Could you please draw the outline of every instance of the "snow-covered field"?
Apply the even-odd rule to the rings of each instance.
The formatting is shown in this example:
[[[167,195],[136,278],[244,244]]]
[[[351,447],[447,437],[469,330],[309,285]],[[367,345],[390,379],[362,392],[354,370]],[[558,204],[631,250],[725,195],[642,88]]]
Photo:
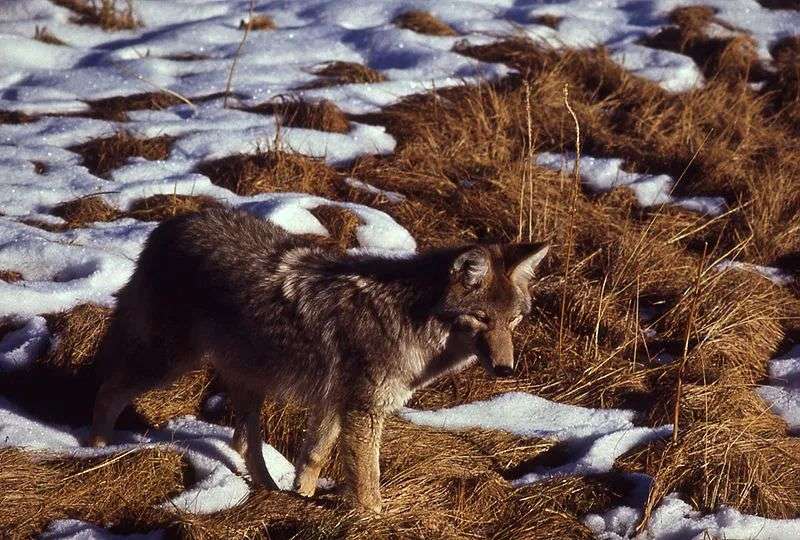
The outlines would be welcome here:
[[[352,122],[348,133],[332,133],[277,125],[275,117],[242,110],[284,95],[333,102],[348,114],[372,113],[407,96],[435,88],[495,80],[511,72],[507,66],[480,62],[452,51],[455,43],[487,44],[503,36],[520,35],[558,47],[607,46],[614,61],[674,93],[704,85],[702,73],[689,56],[642,46],[639,39],[660,29],[673,7],[696,3],[685,0],[449,1],[256,1],[256,13],[273,17],[275,30],[249,32],[233,72],[231,108],[223,108],[223,97],[209,97],[224,91],[243,35],[239,22],[248,17],[249,1],[184,1],[135,0],[134,7],[143,27],[115,32],[70,22],[72,12],[46,0],[7,0],[0,4],[0,109],[36,116],[31,123],[0,123],[0,269],[19,272],[24,280],[0,284],[0,318],[11,320],[15,329],[0,338],[0,372],[23,370],[50,346],[53,336],[43,316],[88,302],[113,306],[113,293],[129,278],[139,249],[156,223],[125,219],[54,233],[23,223],[34,219],[55,225],[64,221],[50,213],[56,204],[99,193],[112,206],[126,211],[138,199],[157,194],[207,195],[275,222],[296,233],[327,234],[324,226],[308,211],[322,204],[341,205],[356,214],[361,224],[356,232],[359,248],[405,252],[417,249],[413,236],[385,212],[362,205],[332,201],[314,195],[288,193],[241,196],[214,184],[196,169],[204,161],[271,147],[278,135],[283,146],[338,166],[364,155],[393,153],[396,142],[383,127]],[[557,476],[608,473],[617,457],[641,444],[671,434],[671,426],[643,427],[632,410],[578,408],[525,393],[507,393],[490,400],[436,411],[403,410],[402,417],[417,424],[448,429],[499,429],[527,438],[551,439],[565,444],[571,454],[568,464],[538,469],[513,481],[517,486]],[[106,455],[154,445],[168,445],[184,452],[195,471],[197,483],[168,503],[185,511],[205,513],[238,505],[249,493],[241,458],[225,444],[232,430],[187,416],[145,435],[127,433],[124,444],[99,451],[79,447],[87,429],[47,425],[0,396],[0,443],[73,456]],[[776,520],[743,515],[731,507],[703,516],[673,493],[656,510],[640,538],[800,538],[800,520]],[[587,188],[602,192],[621,185],[632,187],[641,206],[672,204],[703,214],[716,215],[727,210],[723,197],[677,197],[672,194],[675,179],[667,175],[647,175],[623,171],[624,158],[582,157],[580,165]],[[133,158],[103,179],[91,173],[70,147],[123,130],[142,138],[166,135],[176,138],[166,160]],[[768,62],[770,45],[800,29],[800,11],[766,9],[754,0],[704,0],[718,10],[717,18],[755,38],[759,56]],[[800,351],[796,348],[771,363],[772,384],[758,390],[796,433],[800,427]],[[150,92],[161,88],[185,97],[189,101],[160,110],[130,111],[126,122],[88,118],[89,101]],[[650,479],[639,474],[639,500],[584,519],[599,538],[628,538],[639,519]],[[331,61],[357,62],[379,71],[386,81],[301,89],[319,78],[313,71]],[[409,9],[427,10],[452,27],[459,36],[429,36],[396,27],[391,20]],[[42,538],[114,538],[99,525],[59,520]],[[287,459],[265,443],[266,461],[283,488],[290,488],[294,470]],[[546,153],[536,157],[539,166],[571,169],[576,156]],[[790,280],[778,270],[730,263],[736,269],[763,272],[782,286]],[[53,45],[32,39],[37,28],[45,27],[67,45]],[[543,14],[562,18],[556,29],[536,22]],[[369,178],[353,178],[350,185],[373,191]],[[197,58],[175,60],[190,53]]]

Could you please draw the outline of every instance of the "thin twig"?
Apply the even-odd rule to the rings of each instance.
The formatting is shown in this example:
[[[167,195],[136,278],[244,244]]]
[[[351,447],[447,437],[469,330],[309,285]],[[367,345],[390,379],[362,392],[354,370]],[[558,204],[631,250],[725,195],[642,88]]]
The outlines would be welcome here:
[[[110,465],[137,451],[142,450],[142,447],[136,447],[128,450],[123,453],[116,456],[111,459],[97,465],[84,470],[66,477],[61,481],[64,482]]]
[[[573,171],[575,180],[572,186],[572,194],[570,204],[570,211],[567,229],[566,254],[560,313],[558,348],[558,357],[561,358],[563,350],[564,328],[564,322],[566,310],[566,297],[572,252],[572,240],[577,195],[580,185],[580,165],[579,167],[581,149],[580,142],[580,126],[576,115],[569,102],[569,85],[565,84],[563,92],[565,106],[571,115],[574,121],[576,129],[576,150],[575,163]]]
[[[241,52],[249,34],[253,23],[254,4],[255,0],[250,0],[249,9],[248,20],[245,26],[243,37],[234,55],[233,61],[228,76],[223,101],[223,108],[228,108],[228,100],[230,95],[235,68],[236,68]]]
[[[120,65],[114,65],[113,67],[127,75],[135,78],[155,88],[160,91],[170,95],[185,103],[194,109],[196,109],[196,105],[186,97],[179,93],[157,84],[139,74],[133,72]]]

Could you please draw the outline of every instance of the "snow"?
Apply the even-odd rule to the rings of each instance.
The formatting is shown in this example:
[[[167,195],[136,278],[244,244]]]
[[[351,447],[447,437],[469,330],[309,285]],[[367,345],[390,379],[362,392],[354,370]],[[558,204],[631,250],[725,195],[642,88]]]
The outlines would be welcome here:
[[[625,539],[646,540],[704,540],[708,538],[733,538],[745,540],[787,540],[800,538],[800,520],[789,520],[771,519],[742,514],[733,508],[723,506],[713,514],[703,515],[681,499],[678,494],[672,493],[664,498],[660,505],[656,508],[644,530],[638,535],[634,534],[636,526],[641,518],[641,511],[628,506],[617,507],[602,514],[590,514],[584,518],[584,522],[600,540],[620,540]]]
[[[56,455],[84,458],[104,456],[160,446],[180,452],[186,456],[195,473],[196,483],[164,504],[164,508],[196,513],[209,513],[233,507],[249,495],[250,489],[243,477],[246,472],[245,460],[229,446],[234,429],[201,421],[189,416],[177,418],[170,421],[163,428],[150,430],[146,435],[116,431],[115,436],[122,443],[99,449],[83,447],[80,442],[88,435],[88,428],[73,429],[48,425],[31,417],[0,396],[0,446],[15,446]],[[268,470],[280,488],[286,490],[291,489],[294,479],[294,467],[277,450],[265,443],[262,450]]]
[[[167,537],[165,531],[157,530],[141,534],[117,534],[111,533],[105,529],[83,521],[72,519],[65,519],[52,522],[44,533],[39,536],[39,540],[161,540]]]
[[[357,179],[348,177],[344,180],[346,184],[356,189],[385,198],[390,204],[399,204],[405,201],[406,197],[399,193],[393,191],[383,190]]]
[[[784,286],[794,282],[794,277],[779,268],[763,266],[739,261],[725,260],[717,264],[715,268],[720,271],[731,269],[754,273],[762,276],[778,286]]]
[[[401,410],[401,417],[419,425],[455,430],[475,428],[503,430],[522,437],[550,439],[564,443],[569,457],[566,464],[554,467],[542,467],[513,481],[515,485],[529,484],[553,477],[602,473],[610,471],[616,458],[635,447],[671,433],[672,425],[667,425],[657,428],[635,427],[633,423],[635,413],[629,410],[609,409],[593,409],[558,403],[530,394],[519,392],[513,392],[500,395],[492,399],[434,411]]]
[[[49,115],[25,124],[0,124],[0,269],[21,271],[24,281],[0,284],[0,318],[15,328],[0,338],[0,372],[25,368],[47,349],[53,338],[42,315],[87,302],[113,306],[113,294],[128,278],[144,242],[156,224],[125,219],[54,234],[21,223],[25,218],[61,224],[50,212],[59,203],[99,193],[108,204],[126,211],[135,200],[155,194],[207,195],[298,233],[328,234],[310,210],[323,204],[342,207],[358,216],[357,250],[403,258],[416,249],[414,238],[387,214],[368,206],[337,202],[304,193],[270,193],[242,198],[197,172],[200,162],[277,147],[324,159],[330,165],[347,163],[363,155],[390,154],[397,143],[382,127],[353,122],[348,133],[329,133],[277,125],[275,118],[241,110],[289,94],[308,100],[330,99],[348,114],[370,113],[420,91],[501,78],[512,70],[465,57],[453,51],[455,43],[486,44],[508,35],[521,35],[558,47],[606,46],[613,61],[671,92],[684,92],[705,84],[700,70],[688,56],[643,46],[641,39],[660,30],[674,7],[698,3],[693,0],[577,0],[522,2],[512,0],[258,1],[256,11],[273,17],[278,29],[250,32],[233,77],[233,108],[223,108],[222,99],[209,97],[224,90],[242,35],[238,22],[247,17],[249,0],[135,0],[135,10],[144,27],[116,33],[70,22],[73,13],[46,0],[7,0],[0,3],[0,110]],[[519,485],[557,476],[608,472],[621,453],[669,433],[671,426],[637,427],[633,411],[590,409],[555,403],[530,394],[510,393],[485,401],[437,411],[403,410],[402,416],[415,423],[449,429],[500,429],[522,436],[557,440],[568,452],[561,465],[539,468],[514,481]],[[196,472],[197,483],[166,504],[190,512],[209,512],[234,506],[249,493],[243,461],[228,445],[231,429],[185,416],[147,434],[119,433],[122,444],[97,451],[79,446],[88,428],[71,429],[39,422],[0,397],[0,443],[84,458],[163,445],[184,453]],[[799,521],[766,520],[725,508],[703,517],[673,494],[662,502],[642,538],[702,538],[703,530],[720,537],[799,538]],[[580,166],[586,188],[600,193],[623,185],[633,191],[640,206],[673,205],[715,216],[727,208],[722,197],[675,197],[674,177],[627,172],[620,158],[582,156]],[[717,10],[718,23],[708,30],[715,35],[749,32],[762,59],[769,60],[769,46],[800,28],[800,12],[765,9],[755,0],[702,0]],[[171,152],[162,162],[133,158],[102,179],[89,172],[71,146],[123,131],[139,137],[174,136]],[[800,348],[770,363],[771,385],[760,387],[759,394],[800,433]],[[87,112],[91,100],[149,92],[159,87],[184,95],[191,101],[159,110],[130,111],[127,123],[53,114]],[[318,78],[312,71],[331,61],[358,62],[377,70],[386,78],[385,82],[299,89]],[[585,519],[600,538],[627,538],[640,515],[641,494],[635,502]],[[427,36],[398,28],[390,21],[407,9],[428,10],[462,34],[454,37]],[[162,531],[133,536],[115,535],[92,524],[61,519],[50,526],[44,538],[161,538]],[[294,470],[284,457],[267,444],[262,447],[269,468],[285,490],[291,486]],[[718,268],[756,272],[782,286],[791,279],[779,270],[726,260]],[[400,205],[405,196],[370,185],[370,178],[347,178],[347,185]],[[538,165],[569,173],[576,156],[540,153]],[[38,25],[66,42],[67,46],[50,45],[31,39]],[[542,14],[562,17],[556,30],[535,22]],[[216,395],[206,401],[205,412],[218,411],[224,397]],[[189,61],[170,58],[187,52],[205,57]],[[628,474],[646,488],[648,477]],[[34,162],[45,165],[40,175]]]
[[[579,166],[582,181],[593,192],[606,192],[618,187],[627,187],[633,191],[639,204],[644,207],[671,204],[693,211],[713,215],[721,214],[725,208],[725,200],[721,197],[674,197],[672,194],[675,182],[670,176],[665,174],[655,175],[627,172],[623,170],[624,160],[619,158],[601,158],[589,156],[581,156]],[[575,154],[564,155],[545,152],[537,155],[536,162],[540,166],[570,174],[575,164]]]
[[[759,395],[770,405],[772,410],[786,421],[791,432],[795,435],[800,435],[800,345],[795,345],[784,355],[771,360],[769,368],[770,380],[771,385],[764,385],[758,388]]]
[[[20,327],[4,335],[0,340],[0,372],[20,369],[29,365],[46,350],[50,342],[50,333],[47,328],[46,321],[43,317],[35,316],[23,320]]]

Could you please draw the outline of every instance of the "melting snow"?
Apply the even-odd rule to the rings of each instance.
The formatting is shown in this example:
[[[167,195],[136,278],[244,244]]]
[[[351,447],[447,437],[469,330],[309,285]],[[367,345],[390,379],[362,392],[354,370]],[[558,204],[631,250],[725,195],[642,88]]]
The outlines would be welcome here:
[[[26,281],[0,284],[0,317],[12,316],[17,328],[0,339],[0,370],[22,369],[43,351],[52,338],[41,315],[89,301],[110,306],[113,292],[126,281],[152,225],[129,219],[53,234],[17,222],[25,218],[59,223],[49,212],[58,203],[101,192],[106,202],[126,210],[134,200],[156,194],[205,194],[279,224],[294,232],[327,232],[309,211],[320,204],[335,204],[356,213],[361,223],[356,233],[360,249],[402,256],[415,250],[415,240],[389,216],[375,209],[302,194],[267,194],[242,198],[195,172],[200,162],[239,153],[252,153],[275,144],[278,127],[273,117],[222,107],[222,100],[208,97],[223,90],[242,35],[238,22],[247,15],[249,0],[188,1],[136,0],[135,8],[145,27],[116,33],[70,23],[71,12],[46,0],[7,0],[0,4],[0,109],[34,114],[86,112],[87,101],[152,91],[158,86],[187,96],[194,102],[158,110],[130,111],[128,123],[77,117],[43,117],[26,124],[0,124],[0,269],[21,271]],[[257,11],[274,17],[277,30],[249,33],[233,78],[234,106],[244,108],[289,93],[311,100],[330,99],[347,113],[369,113],[419,91],[498,78],[510,73],[506,66],[479,62],[453,52],[455,42],[488,43],[500,36],[520,34],[559,47],[606,46],[615,62],[675,93],[695,88],[705,81],[689,57],[640,45],[641,39],[661,29],[673,7],[696,3],[685,0],[622,1],[572,0],[542,2],[389,0],[384,2],[307,0],[258,2]],[[562,466],[531,472],[517,482],[530,482],[556,475],[609,471],[616,457],[634,446],[665,435],[670,428],[635,427],[632,411],[587,409],[555,403],[528,394],[517,393],[441,411],[403,411],[403,416],[417,423],[454,429],[477,428],[502,429],[527,437],[547,437],[564,443],[572,459]],[[179,418],[148,435],[122,434],[126,444],[101,450],[80,448],[81,432],[37,422],[0,397],[0,443],[77,456],[93,456],[162,444],[184,452],[199,476],[198,483],[169,503],[189,511],[206,512],[231,507],[248,494],[242,459],[226,445],[232,430],[190,418]],[[700,538],[704,531],[724,537],[798,538],[798,523],[745,516],[727,507],[710,516],[701,516],[674,495],[659,506],[643,538]],[[623,160],[582,157],[581,167],[585,184],[596,192],[627,185],[643,206],[674,204],[702,213],[718,214],[726,208],[719,197],[673,197],[674,178],[623,172]],[[380,127],[352,122],[349,133],[337,134],[281,126],[279,144],[336,165],[362,155],[392,153],[396,142]],[[124,130],[144,138],[165,135],[177,138],[166,161],[148,161],[137,158],[110,172],[110,181],[91,174],[68,147]],[[756,0],[704,0],[724,24],[751,33],[764,60],[770,45],[800,28],[800,12],[764,9]],[[796,349],[770,365],[774,386],[763,386],[759,392],[796,430],[800,429],[800,352]],[[382,73],[385,82],[300,89],[317,78],[312,71],[330,61],[360,62]],[[395,27],[390,20],[405,9],[428,9],[463,35],[456,37],[425,36]],[[628,538],[641,504],[587,517],[586,522],[601,538]],[[71,519],[53,522],[45,538],[121,538],[95,526]],[[264,456],[284,487],[291,486],[292,466],[267,444]],[[347,179],[350,185],[400,204],[402,194],[379,190],[363,179]],[[542,153],[538,163],[554,169],[571,168],[574,157]],[[32,39],[38,25],[67,42],[67,47],[46,44]],[[784,277],[770,269],[728,262],[780,282]],[[556,30],[535,22],[544,14],[563,18]],[[203,56],[191,61],[174,59],[187,52]],[[159,538],[157,531],[126,538]],[[33,160],[46,166],[39,175]],[[714,31],[731,32],[716,24]]]
[[[598,192],[609,191],[617,187],[626,187],[632,190],[641,206],[651,206],[671,204],[694,211],[714,215],[722,213],[725,208],[725,200],[721,197],[672,197],[675,181],[666,174],[655,175],[625,172],[622,168],[625,160],[618,158],[600,158],[588,156],[581,156],[579,170],[584,184],[593,191]],[[568,174],[573,170],[576,156],[550,153],[540,153],[536,160],[537,164],[550,169],[561,171]]]
[[[541,481],[549,477],[610,472],[616,458],[638,445],[669,434],[672,428],[669,424],[658,428],[635,427],[633,421],[635,413],[629,410],[609,409],[592,409],[553,402],[537,396],[520,392],[513,392],[501,395],[489,400],[433,411],[418,411],[405,408],[401,413],[402,417],[416,424],[447,429],[461,429],[478,428],[503,430],[523,437],[551,439],[565,443],[570,458],[566,464],[550,468],[541,468],[525,475],[513,482],[518,485]]]

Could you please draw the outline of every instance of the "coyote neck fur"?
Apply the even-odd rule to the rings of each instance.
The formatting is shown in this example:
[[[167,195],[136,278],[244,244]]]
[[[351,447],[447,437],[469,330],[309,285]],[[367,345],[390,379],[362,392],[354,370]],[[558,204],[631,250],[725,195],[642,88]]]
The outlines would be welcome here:
[[[451,324],[447,313],[440,304],[451,277],[450,272],[454,260],[463,252],[464,248],[436,250],[408,257],[385,257],[368,255],[332,256],[324,257],[319,264],[321,252],[313,253],[313,260],[318,262],[313,272],[322,279],[338,282],[330,288],[348,291],[345,297],[369,299],[367,306],[380,330],[380,335],[368,336],[359,335],[361,328],[354,322],[352,328],[355,337],[363,338],[370,342],[381,339],[386,344],[380,349],[397,351],[392,358],[383,358],[401,384],[412,390],[425,386],[446,372],[457,369],[474,360],[474,356],[463,357],[457,343],[450,340]]]

